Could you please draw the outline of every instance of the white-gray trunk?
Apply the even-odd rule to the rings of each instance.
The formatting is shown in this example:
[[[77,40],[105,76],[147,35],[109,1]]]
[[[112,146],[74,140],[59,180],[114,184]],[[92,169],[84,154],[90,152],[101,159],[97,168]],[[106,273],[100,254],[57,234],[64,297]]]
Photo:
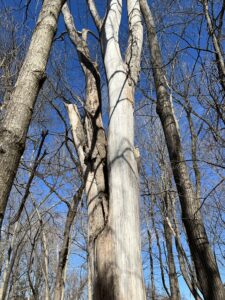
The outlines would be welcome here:
[[[86,77],[87,92],[86,97],[86,108],[88,112],[84,123],[87,140],[84,145],[92,151],[84,151],[81,130],[82,126],[76,105],[67,105],[69,115],[73,130],[74,141],[81,164],[84,170],[88,207],[89,225],[89,299],[104,300],[121,299],[145,299],[145,292],[143,281],[140,245],[139,220],[139,194],[137,165],[134,156],[134,126],[133,122],[134,88],[138,77],[142,42],[142,28],[138,1],[128,1],[129,24],[132,35],[129,40],[125,64],[122,60],[118,43],[118,31],[121,15],[121,1],[110,1],[108,14],[103,28],[93,1],[89,1],[89,7],[99,29],[102,33],[102,46],[109,88],[110,112],[108,152],[108,176],[104,173],[105,155],[105,148],[106,144],[102,124],[101,115],[99,115],[100,107],[98,74],[95,67],[90,70],[85,64],[86,59],[90,62],[89,54],[83,40],[82,44],[76,34],[70,35],[77,49],[80,61]],[[108,217],[108,204],[107,177],[109,177],[110,202],[109,207],[110,211]],[[73,26],[69,26],[70,17],[66,13],[67,27],[70,32]],[[93,164],[92,160],[97,162]]]
[[[129,66],[123,62],[121,55],[118,38],[118,33],[121,19],[122,1],[112,0],[109,5],[107,17],[104,24],[104,34],[102,40],[102,47],[104,55],[104,61],[108,83],[109,97],[109,118],[108,141],[108,155],[107,160],[109,176],[109,215],[108,226],[112,240],[112,260],[111,264],[113,280],[112,283],[112,299],[128,299],[143,300],[146,296],[143,282],[139,220],[139,178],[136,161],[134,155],[134,89],[138,77],[140,58],[142,43],[142,30],[139,1],[127,1],[130,31],[132,36],[129,40],[127,55],[127,61],[132,62]],[[131,60],[130,56],[135,45],[135,49]]]

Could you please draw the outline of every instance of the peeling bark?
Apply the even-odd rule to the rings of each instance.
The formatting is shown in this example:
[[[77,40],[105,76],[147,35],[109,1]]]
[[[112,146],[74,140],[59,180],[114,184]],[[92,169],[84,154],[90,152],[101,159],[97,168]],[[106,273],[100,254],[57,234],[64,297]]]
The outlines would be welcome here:
[[[87,37],[87,30],[83,30],[81,38],[78,35],[71,15],[66,3],[63,7],[64,18],[70,38],[76,48],[81,65],[85,76],[86,84],[85,116],[82,122],[76,105],[71,104],[66,105],[72,129],[74,143],[79,159],[83,175],[88,208],[88,269],[89,273],[88,278],[88,289],[89,299],[106,299],[110,291],[105,285],[107,279],[106,274],[110,268],[110,235],[107,228],[108,214],[108,182],[106,166],[106,138],[102,120],[101,109],[101,101],[100,78],[98,71],[97,64],[91,60],[86,41]]]
[[[88,1],[90,10],[100,34],[105,66],[109,89],[110,108],[109,137],[107,145],[108,155],[107,159],[108,175],[105,171],[106,163],[106,145],[104,132],[101,119],[99,114],[101,105],[100,96],[100,88],[98,76],[88,66],[90,59],[86,51],[81,51],[80,42],[74,34],[74,39],[86,78],[86,115],[84,124],[87,142],[87,146],[81,155],[85,158],[86,169],[84,173],[87,187],[88,212],[89,218],[89,253],[90,257],[89,268],[89,299],[145,299],[145,290],[144,290],[140,249],[139,218],[139,201],[138,175],[136,161],[134,157],[134,128],[133,119],[134,89],[139,73],[140,57],[142,42],[142,30],[139,1],[128,1],[130,36],[125,63],[122,59],[118,42],[118,32],[121,15],[122,1],[110,1],[106,19],[102,22],[93,1]],[[80,123],[78,114],[76,113],[76,123]],[[74,128],[74,133],[77,137],[78,131]],[[96,101],[96,109],[92,108]],[[71,109],[76,110],[72,104]],[[90,170],[96,170],[93,174]],[[87,148],[90,151],[88,155]]]

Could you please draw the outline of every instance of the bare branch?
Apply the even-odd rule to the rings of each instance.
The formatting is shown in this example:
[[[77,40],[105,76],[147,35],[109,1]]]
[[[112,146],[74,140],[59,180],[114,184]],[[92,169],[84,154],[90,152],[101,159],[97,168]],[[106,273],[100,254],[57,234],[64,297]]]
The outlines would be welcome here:
[[[91,14],[97,28],[100,33],[101,30],[103,21],[101,19],[98,13],[97,9],[93,0],[87,0],[87,3]]]

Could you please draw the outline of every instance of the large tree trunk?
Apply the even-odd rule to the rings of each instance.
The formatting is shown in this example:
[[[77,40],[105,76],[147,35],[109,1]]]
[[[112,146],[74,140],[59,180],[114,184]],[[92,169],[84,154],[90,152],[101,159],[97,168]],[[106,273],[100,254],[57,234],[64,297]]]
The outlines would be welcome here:
[[[97,248],[96,254],[97,284],[94,284],[93,299],[138,299],[145,299],[145,292],[143,284],[143,280],[140,247],[139,218],[139,200],[138,175],[136,162],[134,156],[134,120],[133,116],[134,94],[134,88],[138,78],[142,40],[142,29],[139,4],[139,1],[127,1],[130,32],[128,47],[126,55],[126,64],[122,59],[118,42],[118,33],[121,17],[122,1],[110,1],[108,7],[107,16],[104,22],[100,19],[94,3],[92,0],[88,1],[90,10],[100,34],[109,91],[109,103],[110,109],[109,116],[108,161],[107,159],[109,183],[109,210],[108,217],[102,231],[98,235],[95,244]],[[91,278],[92,282],[96,278]]]
[[[146,23],[153,70],[153,74],[155,82],[157,97],[157,112],[160,118],[164,132],[174,177],[179,195],[182,212],[182,218],[186,231],[192,256],[195,266],[198,280],[205,299],[216,300],[220,300],[225,299],[225,291],[223,286],[215,259],[211,250],[196,197],[189,177],[187,167],[184,158],[179,131],[178,124],[173,109],[172,103],[167,90],[167,86],[162,60],[161,53],[155,29],[154,21],[149,7],[146,0],[140,0],[142,12]]]
[[[118,33],[120,24],[122,7],[122,1],[112,0],[109,4],[108,13],[104,25],[102,37],[102,46],[104,57],[104,61],[108,83],[109,95],[109,118],[108,141],[108,157],[109,187],[109,216],[108,227],[110,231],[112,240],[112,260],[111,264],[112,274],[112,279],[108,287],[112,293],[108,299],[128,299],[143,300],[146,296],[143,281],[141,255],[140,247],[139,208],[139,178],[136,161],[134,155],[134,91],[136,82],[138,77],[140,58],[142,43],[142,30],[139,1],[127,1],[130,33],[128,48],[126,54],[126,65],[121,56],[118,39]]]
[[[52,42],[57,26],[57,20],[63,4],[66,0],[45,0],[35,29],[32,38],[29,49],[9,101],[7,105],[6,110],[0,125],[0,230],[1,228],[7,202],[14,178],[16,174],[20,159],[23,153],[25,146],[25,142],[28,129],[31,119],[36,98],[45,78],[45,70]]]

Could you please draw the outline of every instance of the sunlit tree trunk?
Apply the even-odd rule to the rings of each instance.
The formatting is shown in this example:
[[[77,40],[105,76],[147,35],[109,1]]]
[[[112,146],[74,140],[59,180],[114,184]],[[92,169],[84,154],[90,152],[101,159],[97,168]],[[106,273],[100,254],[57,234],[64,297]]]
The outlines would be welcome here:
[[[109,95],[109,118],[108,141],[108,155],[109,191],[110,199],[108,227],[110,231],[112,240],[112,260],[111,264],[113,280],[111,289],[112,293],[110,299],[145,299],[145,292],[143,284],[142,267],[140,251],[139,210],[139,178],[136,161],[134,155],[134,91],[136,82],[138,77],[142,40],[142,30],[141,19],[138,1],[127,1],[130,32],[129,42],[126,57],[125,63],[121,56],[118,38],[118,33],[121,19],[122,1],[118,1],[112,0],[109,5],[107,17],[104,24],[102,42],[102,46],[104,57],[104,61],[108,83]]]
[[[100,34],[109,93],[109,107],[108,150],[107,162],[109,182],[109,213],[107,225],[103,233],[109,236],[108,253],[107,259],[102,265],[100,294],[94,293],[94,299],[145,299],[145,292],[143,280],[140,245],[139,218],[139,177],[137,169],[137,164],[134,155],[134,90],[138,79],[140,64],[140,59],[142,44],[142,28],[139,1],[127,1],[127,7],[129,23],[129,35],[128,46],[125,57],[125,62],[122,58],[120,50],[118,33],[120,25],[122,9],[122,1],[117,1],[113,0],[109,2],[106,17],[103,23],[100,18],[93,1],[88,1],[90,10]],[[99,255],[98,260],[103,259]]]
[[[3,118],[0,125],[0,229],[1,229],[8,198],[17,170],[19,162],[24,150],[26,137],[32,114],[36,98],[45,78],[45,70],[54,35],[56,31],[58,17],[62,6],[65,0],[45,0],[43,4],[37,24],[33,34],[27,54],[9,101],[6,107]]]
[[[173,173],[179,196],[182,212],[182,218],[186,231],[189,245],[194,263],[198,280],[205,299],[210,300],[220,300],[225,299],[225,291],[222,283],[217,265],[211,249],[209,243],[200,211],[199,207],[189,176],[183,153],[179,131],[179,127],[174,112],[171,99],[167,89],[167,83],[163,66],[160,48],[157,38],[153,16],[146,0],[140,0],[142,13],[144,17],[148,34],[148,39],[150,51],[157,96],[157,112],[161,121],[165,137]]]

